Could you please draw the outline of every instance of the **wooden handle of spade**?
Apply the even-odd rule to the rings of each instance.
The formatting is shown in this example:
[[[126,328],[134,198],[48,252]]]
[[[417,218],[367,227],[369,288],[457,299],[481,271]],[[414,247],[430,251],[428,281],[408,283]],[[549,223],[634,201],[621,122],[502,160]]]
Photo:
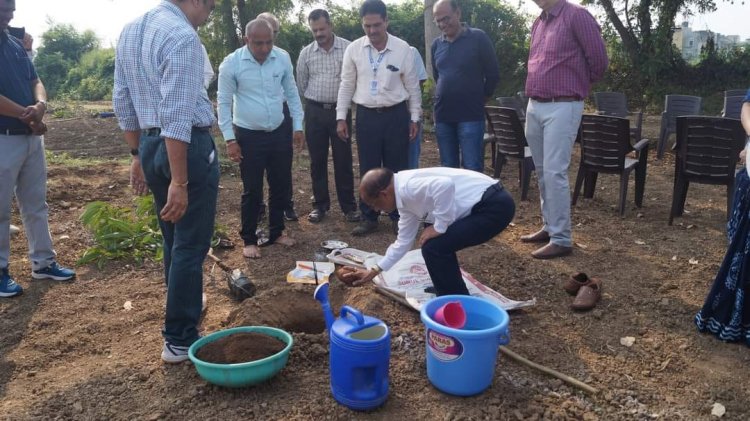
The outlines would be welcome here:
[[[212,252],[208,252],[210,253],[207,253],[207,258],[208,257],[214,261],[222,270],[228,273],[232,273],[232,270],[217,257],[212,254]]]

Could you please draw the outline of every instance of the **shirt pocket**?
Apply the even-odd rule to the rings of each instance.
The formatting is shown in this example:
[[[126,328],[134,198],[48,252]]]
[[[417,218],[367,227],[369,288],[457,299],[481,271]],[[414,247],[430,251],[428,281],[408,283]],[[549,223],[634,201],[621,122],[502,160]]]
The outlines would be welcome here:
[[[395,91],[404,85],[403,84],[401,79],[402,71],[398,67],[391,65],[387,65],[384,70],[385,76],[384,85],[383,89],[390,91]],[[391,68],[394,68],[398,70],[392,70]]]

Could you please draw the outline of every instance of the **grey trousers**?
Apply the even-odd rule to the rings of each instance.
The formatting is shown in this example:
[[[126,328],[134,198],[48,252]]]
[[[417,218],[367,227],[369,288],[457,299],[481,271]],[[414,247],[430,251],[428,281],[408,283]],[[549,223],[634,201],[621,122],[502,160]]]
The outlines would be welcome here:
[[[28,239],[29,254],[32,270],[43,269],[53,262],[55,257],[48,225],[48,206],[46,202],[46,184],[47,176],[43,137],[31,135],[0,135],[0,268],[7,268],[9,263],[10,245],[10,235],[9,231],[12,199],[14,194],[23,220],[23,227]]]
[[[536,170],[539,186],[544,229],[550,236],[550,242],[563,246],[572,246],[571,213],[571,197],[568,176],[572,150],[583,113],[583,101],[543,103],[531,100],[527,108],[526,125],[526,135]]]

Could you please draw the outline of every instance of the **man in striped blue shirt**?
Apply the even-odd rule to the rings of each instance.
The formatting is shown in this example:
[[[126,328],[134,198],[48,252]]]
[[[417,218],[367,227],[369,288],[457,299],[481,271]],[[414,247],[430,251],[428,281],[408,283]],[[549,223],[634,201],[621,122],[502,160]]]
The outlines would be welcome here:
[[[187,350],[199,337],[198,326],[202,306],[203,264],[213,232],[219,177],[218,161],[210,128],[215,121],[212,107],[203,84],[204,55],[196,28],[206,22],[215,5],[215,0],[164,0],[157,7],[125,26],[120,36],[116,52],[113,104],[125,139],[131,150],[131,184],[136,194],[146,194],[150,188],[153,193],[160,226],[164,239],[164,261],[167,290],[166,314],[163,335],[165,340],[161,357],[166,363],[178,363],[188,359]]]
[[[217,94],[219,126],[227,143],[227,151],[230,159],[239,163],[243,185],[241,208],[241,236],[244,242],[243,256],[250,258],[260,258],[257,233],[257,217],[262,199],[263,175],[267,174],[269,189],[269,240],[263,245],[269,245],[277,242],[289,246],[294,245],[294,240],[284,234],[284,207],[289,197],[292,157],[292,143],[284,126],[283,101],[287,101],[292,120],[294,142],[299,150],[304,142],[302,129],[303,115],[301,103],[294,79],[292,64],[288,54],[284,54],[273,48],[273,29],[266,20],[256,19],[246,25],[246,45],[227,56],[219,67],[218,90]]]

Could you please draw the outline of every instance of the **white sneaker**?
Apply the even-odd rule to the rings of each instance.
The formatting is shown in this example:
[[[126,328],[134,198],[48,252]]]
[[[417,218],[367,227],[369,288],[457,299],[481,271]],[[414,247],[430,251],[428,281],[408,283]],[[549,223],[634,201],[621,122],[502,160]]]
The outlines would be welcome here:
[[[161,357],[163,361],[170,364],[174,364],[183,362],[189,360],[188,352],[189,346],[177,346],[165,341],[163,347]]]

